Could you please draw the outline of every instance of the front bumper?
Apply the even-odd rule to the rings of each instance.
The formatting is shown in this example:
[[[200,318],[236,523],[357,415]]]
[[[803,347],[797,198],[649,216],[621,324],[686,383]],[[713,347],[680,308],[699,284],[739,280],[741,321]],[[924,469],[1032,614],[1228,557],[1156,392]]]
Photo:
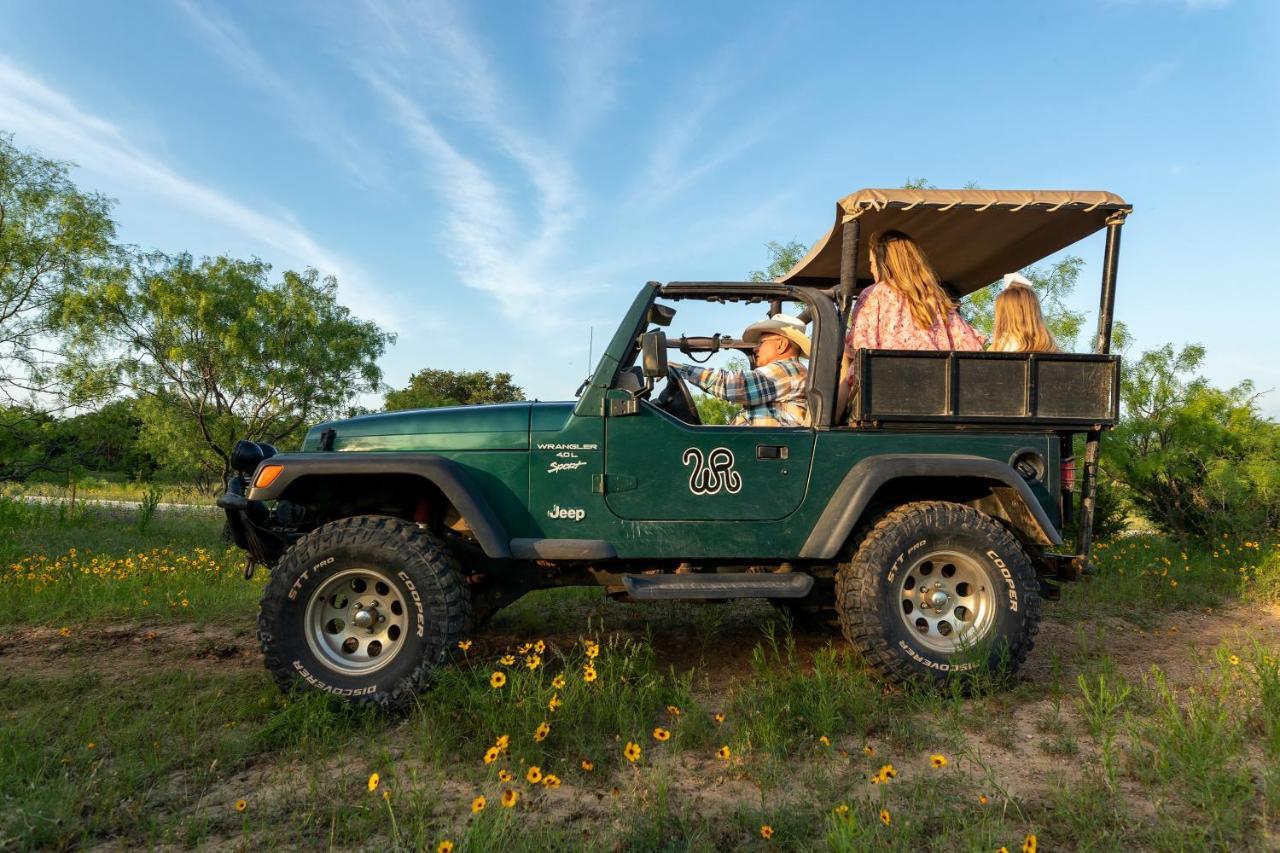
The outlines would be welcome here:
[[[216,505],[224,510],[232,540],[236,546],[246,551],[250,561],[245,574],[250,573],[253,566],[259,564],[272,568],[289,545],[285,536],[270,527],[271,515],[265,503],[258,501],[249,501],[244,494],[244,481],[236,475],[228,485],[228,490],[217,499]]]

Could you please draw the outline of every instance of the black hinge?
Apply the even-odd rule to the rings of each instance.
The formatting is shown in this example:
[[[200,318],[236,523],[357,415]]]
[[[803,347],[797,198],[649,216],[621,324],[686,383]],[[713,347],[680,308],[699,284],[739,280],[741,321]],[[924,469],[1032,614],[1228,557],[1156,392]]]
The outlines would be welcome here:
[[[603,414],[607,417],[615,417],[633,415],[637,414],[637,400],[633,397],[628,397],[624,398],[607,398],[604,402],[603,408],[604,410]]]
[[[638,488],[638,482],[636,478],[627,475],[613,474],[598,474],[593,475],[592,482],[592,493],[597,494],[609,494],[632,490]]]

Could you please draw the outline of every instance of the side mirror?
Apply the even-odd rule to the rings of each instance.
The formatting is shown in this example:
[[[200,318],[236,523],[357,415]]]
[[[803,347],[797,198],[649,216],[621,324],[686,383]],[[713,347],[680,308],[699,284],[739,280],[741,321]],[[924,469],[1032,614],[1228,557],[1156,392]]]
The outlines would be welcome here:
[[[641,337],[641,349],[642,365],[644,376],[648,378],[665,378],[668,370],[667,355],[667,341],[665,333],[656,330],[645,332]]]
[[[676,309],[674,307],[657,303],[653,303],[650,307],[648,314],[648,320],[650,324],[666,327],[670,325],[676,313]]]

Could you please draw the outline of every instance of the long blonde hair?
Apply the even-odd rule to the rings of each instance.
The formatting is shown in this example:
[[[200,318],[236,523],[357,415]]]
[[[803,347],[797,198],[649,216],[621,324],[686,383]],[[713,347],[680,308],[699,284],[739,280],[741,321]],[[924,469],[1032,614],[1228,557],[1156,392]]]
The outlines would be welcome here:
[[[1044,320],[1039,299],[1034,290],[1025,284],[1011,283],[995,298],[993,340],[990,350],[1010,352],[1058,352],[1058,347]]]
[[[915,324],[922,330],[928,330],[937,322],[945,323],[955,305],[940,285],[937,275],[921,248],[907,234],[897,231],[888,231],[873,236],[870,244],[877,268],[878,278],[907,300]]]

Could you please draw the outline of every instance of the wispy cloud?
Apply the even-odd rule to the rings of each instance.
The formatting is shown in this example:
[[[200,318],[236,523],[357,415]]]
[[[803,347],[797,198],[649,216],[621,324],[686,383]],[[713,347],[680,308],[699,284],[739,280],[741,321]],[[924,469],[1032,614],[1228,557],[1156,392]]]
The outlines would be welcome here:
[[[303,81],[287,79],[255,48],[245,33],[224,15],[193,0],[177,0],[177,6],[192,24],[200,43],[238,73],[250,85],[266,94],[287,116],[289,125],[305,140],[344,171],[359,185],[377,184],[382,180],[383,170],[381,162],[340,116],[334,114],[323,94],[310,89]]]
[[[354,263],[322,247],[289,213],[270,215],[236,200],[219,190],[182,175],[135,144],[120,127],[79,107],[67,96],[0,56],[0,126],[18,134],[18,144],[39,148],[43,153],[68,160],[163,199],[191,215],[226,226],[276,254],[278,259],[295,265],[312,267],[337,276],[346,301],[359,304],[361,313],[395,329],[395,313],[391,312]]]
[[[687,77],[678,88],[680,95],[672,101],[666,114],[653,135],[655,141],[629,208],[651,209],[664,203],[759,141],[767,131],[768,121],[757,112],[734,128],[719,127],[713,138],[707,137],[708,129],[736,91],[735,80],[740,79],[737,49],[720,52]]]
[[[425,164],[443,207],[447,251],[461,281],[468,286],[495,295],[509,317],[527,316],[531,304],[542,304],[536,323],[554,323],[556,304],[573,292],[575,275],[564,268],[568,237],[587,211],[588,200],[578,183],[572,161],[572,140],[535,132],[528,127],[528,108],[514,96],[481,38],[472,30],[461,7],[441,0],[406,7],[366,0],[366,25],[371,28],[365,48],[349,61],[386,106],[390,119],[404,131],[406,142]],[[584,85],[586,76],[608,77],[608,61],[594,57],[567,71],[566,93]],[[595,13],[576,4],[566,7],[580,28]],[[566,37],[572,40],[588,38],[584,32]],[[576,122],[580,130],[590,122],[584,117]],[[466,136],[467,146],[451,141]]]
[[[618,74],[628,60],[627,52],[629,43],[638,27],[639,4],[607,3],[602,0],[559,0],[557,26],[561,48],[558,53],[565,86],[563,102],[565,110],[565,123],[570,139],[576,138],[586,130],[603,114],[615,105],[618,95]]]

